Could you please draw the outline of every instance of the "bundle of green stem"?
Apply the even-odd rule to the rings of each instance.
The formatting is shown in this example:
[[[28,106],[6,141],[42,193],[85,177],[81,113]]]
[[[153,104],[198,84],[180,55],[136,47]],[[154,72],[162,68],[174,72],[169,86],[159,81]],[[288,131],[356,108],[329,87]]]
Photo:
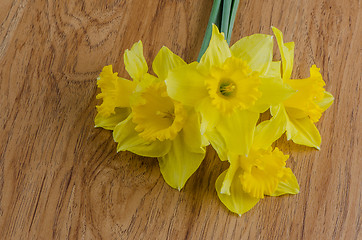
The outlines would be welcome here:
[[[212,25],[215,24],[224,34],[228,44],[230,44],[230,41],[233,27],[237,10],[239,4],[239,0],[214,0],[212,9],[207,27],[205,34],[200,52],[198,58],[198,62],[206,50],[209,44],[212,32]]]

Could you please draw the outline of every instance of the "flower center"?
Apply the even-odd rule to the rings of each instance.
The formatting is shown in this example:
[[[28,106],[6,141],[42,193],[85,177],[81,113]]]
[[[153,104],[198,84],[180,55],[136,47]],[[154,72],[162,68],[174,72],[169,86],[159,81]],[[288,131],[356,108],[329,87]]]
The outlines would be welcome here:
[[[214,106],[223,113],[228,114],[233,112],[237,109],[247,109],[253,106],[255,102],[261,95],[261,93],[258,89],[260,84],[260,80],[257,73],[251,70],[246,62],[240,59],[233,57],[229,57],[221,67],[215,67],[210,70],[210,73],[206,81],[208,92]]]
[[[164,82],[153,84],[140,92],[136,95],[132,105],[133,121],[136,125],[135,129],[141,137],[148,141],[153,141],[158,140],[163,141],[168,139],[170,140],[174,139],[183,127],[187,114],[181,103],[172,100],[167,94]]]
[[[224,78],[226,79],[221,79],[220,82],[219,87],[219,91],[222,96],[227,97],[231,96],[236,92],[236,88],[237,88],[235,83],[230,79]]]
[[[163,118],[173,119],[171,120],[173,121],[175,117],[173,112],[169,111],[165,112],[157,111],[156,114],[157,115]]]

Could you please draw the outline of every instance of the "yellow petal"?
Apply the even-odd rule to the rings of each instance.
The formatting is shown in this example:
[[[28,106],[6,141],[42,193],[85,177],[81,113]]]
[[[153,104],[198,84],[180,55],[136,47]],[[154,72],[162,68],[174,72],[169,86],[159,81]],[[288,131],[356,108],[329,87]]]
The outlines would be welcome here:
[[[259,91],[260,90],[262,94],[260,98],[256,101],[255,105],[251,110],[261,113],[266,111],[269,107],[273,105],[277,105],[281,103],[287,99],[296,92],[289,85],[285,84],[278,78],[261,78],[261,83],[259,87]]]
[[[115,111],[115,113],[110,115],[106,117],[103,115],[98,113],[95,118],[95,127],[101,127],[108,130],[113,130],[116,125],[126,119],[130,113],[130,108],[116,108]]]
[[[139,92],[155,84],[156,83],[163,82],[160,79],[148,73],[147,73],[143,75],[141,81],[137,83],[136,89],[136,92]],[[132,97],[131,99],[131,105],[132,103]]]
[[[294,143],[317,148],[318,150],[320,149],[321,139],[320,133],[314,124],[310,119],[311,118],[306,117],[301,119],[288,118],[287,127],[286,125],[287,138],[293,140]]]
[[[300,119],[307,117],[308,117],[308,114],[304,111],[300,109],[296,108],[294,108],[287,106],[284,105],[285,108],[289,118]]]
[[[273,38],[271,35],[259,34],[255,34],[250,36],[242,38],[233,45],[230,49],[233,56],[240,58],[248,63],[248,64],[253,71],[258,71],[262,75],[267,72],[269,68],[272,61],[273,51]]]
[[[228,150],[224,139],[218,131],[214,128],[213,129],[205,132],[205,135],[212,146],[217,153],[221,161],[225,161],[228,160]]]
[[[272,63],[271,61],[269,68],[265,74],[263,74],[263,77],[267,78],[270,77],[281,79],[281,62],[279,61],[273,61]]]
[[[199,67],[206,70],[210,69],[213,65],[217,67],[222,65],[227,58],[231,57],[231,53],[228,45],[224,37],[224,33],[220,33],[216,25],[213,25],[212,30],[212,34],[209,46],[202,57],[200,61],[200,65]]]
[[[243,156],[248,155],[251,145],[253,141],[255,127],[259,117],[258,113],[251,112],[251,111],[244,110],[242,111],[237,111],[231,115],[225,117],[220,120],[216,127],[225,140],[226,145],[228,150],[233,153],[243,155]]]
[[[325,90],[323,99],[315,103],[322,109],[323,112],[327,110],[332,104],[334,102],[334,98],[332,94],[326,91]]]
[[[230,192],[231,185],[235,177],[236,171],[240,175],[240,157],[239,155],[230,153],[228,156],[230,164],[229,168],[225,171],[225,175],[219,192],[222,194],[226,194],[228,195],[232,194]],[[244,158],[242,157],[241,157],[242,160]]]
[[[298,194],[299,192],[299,187],[298,182],[295,176],[289,167],[284,169],[285,173],[285,176],[283,180],[279,182],[279,183],[276,189],[270,196],[278,196],[286,194]]]
[[[158,77],[163,80],[167,78],[169,71],[175,68],[186,64],[180,57],[173,53],[165,46],[161,48],[161,49],[156,56],[153,62],[152,66],[153,70]]]
[[[194,110],[189,108],[187,121],[185,123],[182,130],[182,135],[185,146],[186,149],[192,152],[198,153],[198,152],[202,153],[204,152],[204,148],[202,148],[204,145],[200,129],[200,121],[199,114],[194,111]]]
[[[257,125],[255,132],[255,135],[253,144],[253,148],[256,149],[266,149],[270,147],[273,142],[280,138],[285,131],[286,129],[287,122],[287,118],[285,110],[282,104],[275,106],[273,110],[273,116],[270,120],[264,121]]]
[[[171,71],[168,76],[166,80],[167,90],[169,96],[174,99],[181,102],[186,105],[194,106],[198,102],[207,96],[207,91],[204,82],[204,77],[196,70],[197,62],[188,65],[182,66]]]
[[[238,174],[235,174],[231,186],[230,191],[230,195],[226,194],[222,194],[221,191],[222,184],[226,174],[225,170],[217,179],[215,185],[218,196],[222,203],[231,211],[238,214],[240,216],[251,209],[251,208],[255,206],[259,200],[258,198],[254,198],[252,197],[248,194],[244,192],[240,181],[239,176]]]
[[[201,127],[201,133],[203,134],[207,131],[214,128],[219,121],[221,116],[221,115],[211,102],[211,98],[204,98],[196,107],[196,111],[200,112],[202,118]]]
[[[284,43],[283,40],[283,36],[282,32],[278,29],[274,27],[272,27],[272,29],[276,37],[279,49],[281,55],[283,70],[283,80],[290,79],[293,67],[294,55],[294,42]]]
[[[180,133],[172,142],[171,148],[167,154],[163,156],[158,158],[159,162],[160,170],[166,183],[172,187],[181,190],[184,186],[186,182],[190,177],[197,169],[200,165],[205,155],[205,149],[201,152],[197,152],[197,153],[189,151],[185,146],[184,138],[183,133]]]
[[[127,119],[123,121],[116,125],[113,132],[113,136],[114,140],[118,143],[117,148],[117,152],[122,151],[129,151],[142,156],[151,157],[158,157],[163,156],[169,152],[172,143],[168,140],[162,142],[157,140],[150,142],[139,136],[138,132],[135,131],[135,125],[132,121],[132,114],[130,114]]]
[[[148,72],[148,67],[145,59],[143,55],[143,46],[141,41],[139,41],[132,46],[131,50],[126,50],[124,54],[124,61],[125,67],[130,76],[136,81],[140,80],[144,74]]]

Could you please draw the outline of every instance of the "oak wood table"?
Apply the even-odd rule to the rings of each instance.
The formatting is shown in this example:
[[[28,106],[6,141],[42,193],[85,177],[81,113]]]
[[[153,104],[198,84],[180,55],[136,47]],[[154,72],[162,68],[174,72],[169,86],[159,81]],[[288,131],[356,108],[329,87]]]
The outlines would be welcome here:
[[[301,192],[296,196],[267,197],[241,217],[228,211],[218,199],[214,186],[217,176],[228,167],[227,163],[219,161],[214,151],[210,148],[201,166],[180,192],[169,187],[162,178],[156,159],[140,157],[128,152],[118,153],[110,131],[94,128],[95,106],[100,103],[95,97],[97,93],[96,80],[103,66],[111,64],[120,76],[128,77],[123,65],[123,52],[139,40],[143,40],[145,56],[149,64],[163,44],[189,62],[196,60],[212,6],[212,0],[148,0],[66,1],[38,0],[0,0],[0,239],[7,239],[362,239],[361,226],[361,112],[358,105],[361,101],[361,2],[357,0],[240,0],[231,43],[244,36],[259,33],[272,34],[271,26],[277,27],[284,32],[285,41],[294,41],[296,45],[293,78],[308,77],[311,64],[317,64],[327,84],[325,89],[335,95],[335,102],[325,113],[317,125],[322,135],[321,151],[293,144],[284,137],[276,143],[283,152],[290,155],[289,164],[299,181]],[[275,59],[280,58],[275,46]]]

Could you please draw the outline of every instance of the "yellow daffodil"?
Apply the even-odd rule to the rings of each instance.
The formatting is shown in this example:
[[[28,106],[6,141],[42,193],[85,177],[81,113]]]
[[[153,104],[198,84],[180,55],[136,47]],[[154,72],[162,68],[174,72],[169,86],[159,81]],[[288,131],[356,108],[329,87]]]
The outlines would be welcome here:
[[[263,142],[258,143],[259,136],[255,136],[255,140],[248,156],[229,154],[230,167],[219,176],[215,185],[219,198],[228,209],[240,215],[251,209],[260,199],[264,198],[264,195],[275,196],[286,194],[297,194],[299,191],[299,186],[296,178],[290,168],[284,167],[289,156],[285,155],[277,148],[273,149],[269,146],[265,146]],[[263,148],[255,148],[260,145]]]
[[[280,62],[272,62],[273,46],[272,36],[261,34],[257,34],[241,39],[229,48],[224,36],[214,24],[212,35],[209,46],[199,63],[193,63],[181,66],[171,71],[166,80],[168,95],[185,105],[194,106],[202,117],[202,131],[208,138],[222,160],[227,160],[226,151],[242,155],[247,155],[253,140],[254,130],[260,113],[266,111],[270,105],[279,103],[289,97],[294,92],[280,80]]]
[[[252,148],[248,157],[237,155],[231,156],[229,169],[223,172],[218,178],[215,185],[218,196],[225,206],[231,211],[240,215],[250,210],[260,199],[264,198],[264,195],[277,196],[285,194],[297,194],[299,191],[299,186],[295,177],[290,168],[285,168],[285,163],[289,156],[283,154],[277,147],[272,151],[271,146],[267,150],[262,149],[254,150]]]
[[[118,73],[113,73],[112,65],[105,66],[97,80],[97,86],[101,89],[101,93],[97,95],[97,99],[102,99],[103,101],[101,105],[97,107],[98,112],[95,118],[95,127],[101,127],[112,131],[118,123],[126,119],[130,112],[130,98],[141,78],[152,78],[152,76],[148,74],[148,67],[143,55],[143,47],[141,42],[139,42],[133,46],[131,50],[125,50],[124,59],[126,69],[134,81],[130,81],[124,78],[118,77]]]
[[[101,93],[97,95],[97,99],[104,99],[101,105],[97,107],[98,112],[95,119],[95,126],[104,128],[109,130],[113,130],[116,124],[124,120],[129,115],[130,111],[129,97],[134,90],[136,86],[134,82],[118,77],[118,73],[113,73],[112,66],[110,65],[104,67],[97,81],[97,86],[101,89]]]
[[[148,74],[148,67],[143,55],[142,43],[138,42],[131,49],[126,51],[124,57],[126,69],[134,81],[118,78],[109,66],[104,68],[98,81],[98,85],[103,92],[97,96],[103,99],[103,103],[98,108],[98,114],[96,118],[96,126],[113,129],[114,140],[118,143],[117,151],[130,151],[139,155],[158,158],[161,172],[166,182],[171,186],[180,190],[188,179],[199,166],[205,155],[205,148],[202,144],[199,115],[191,108],[185,106],[169,97],[166,90],[165,80],[170,70],[178,66],[187,64],[164,46],[159,52],[153,62],[153,71],[157,74],[158,78]]]
[[[312,147],[319,149],[321,142],[321,137],[318,130],[314,124],[319,120],[323,112],[333,103],[334,99],[330,93],[324,90],[325,83],[320,73],[320,69],[313,65],[310,69],[310,77],[305,79],[290,79],[293,67],[294,49],[294,42],[283,43],[283,36],[280,30],[273,28],[273,31],[276,37],[281,55],[282,61],[283,77],[283,81],[296,91],[296,92],[280,104],[274,105],[270,108],[272,117],[270,120],[263,122],[258,126],[256,131],[260,132],[259,136],[270,144],[280,137],[286,131],[288,141],[290,138],[295,143]]]

